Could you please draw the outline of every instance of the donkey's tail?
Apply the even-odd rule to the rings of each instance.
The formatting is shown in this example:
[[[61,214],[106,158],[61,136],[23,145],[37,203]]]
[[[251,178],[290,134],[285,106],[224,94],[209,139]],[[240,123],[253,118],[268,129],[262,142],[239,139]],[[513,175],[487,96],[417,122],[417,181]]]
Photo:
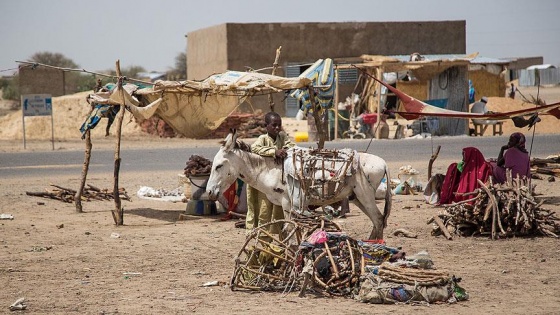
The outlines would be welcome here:
[[[385,168],[385,173],[384,175],[386,179],[386,184],[387,186],[385,194],[385,203],[383,215],[383,227],[386,228],[389,215],[390,215],[392,204],[392,193],[390,183],[390,175],[388,167],[386,163]]]

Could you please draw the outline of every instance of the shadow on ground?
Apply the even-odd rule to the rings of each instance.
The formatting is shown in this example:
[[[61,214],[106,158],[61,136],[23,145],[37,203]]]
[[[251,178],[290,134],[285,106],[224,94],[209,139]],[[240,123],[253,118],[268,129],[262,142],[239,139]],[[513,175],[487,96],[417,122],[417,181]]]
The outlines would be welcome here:
[[[160,220],[168,222],[175,222],[179,221],[180,214],[184,214],[186,212],[183,210],[163,210],[148,208],[137,208],[135,209],[125,209],[125,215],[130,214],[152,219]],[[193,219],[193,216],[189,216],[189,220]]]

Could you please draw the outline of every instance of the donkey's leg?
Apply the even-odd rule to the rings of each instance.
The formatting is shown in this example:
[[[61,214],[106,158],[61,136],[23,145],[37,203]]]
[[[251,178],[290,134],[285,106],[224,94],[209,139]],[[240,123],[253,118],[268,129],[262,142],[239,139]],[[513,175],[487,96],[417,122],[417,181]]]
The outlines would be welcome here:
[[[287,176],[287,187],[286,185],[288,196],[288,205],[284,208],[285,212],[287,209],[290,214],[293,210],[297,213],[302,213],[303,210],[302,207],[303,196],[299,181],[291,176]],[[287,218],[292,216],[286,216]]]
[[[355,187],[354,192],[357,198],[354,202],[368,217],[371,221],[373,225],[372,231],[369,237],[371,239],[383,239],[383,215],[377,206],[375,198],[375,191],[368,190],[356,188]],[[366,188],[370,185],[366,183]]]

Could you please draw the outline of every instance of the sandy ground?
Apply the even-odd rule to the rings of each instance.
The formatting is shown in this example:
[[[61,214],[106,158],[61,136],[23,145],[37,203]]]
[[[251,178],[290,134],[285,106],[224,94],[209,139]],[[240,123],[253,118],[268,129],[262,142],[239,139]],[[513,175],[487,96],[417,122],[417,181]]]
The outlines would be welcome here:
[[[425,222],[442,209],[425,203],[420,195],[394,196],[393,209],[385,235],[387,245],[401,248],[410,255],[427,249],[437,268],[463,278],[462,285],[470,295],[470,300],[456,304],[422,305],[385,305],[363,304],[351,299],[310,295],[299,299],[296,293],[261,292],[255,293],[232,291],[226,286],[233,271],[234,260],[244,241],[244,230],[235,228],[234,221],[222,221],[220,216],[187,216],[187,220],[177,220],[185,211],[186,203],[173,203],[140,199],[134,193],[148,181],[154,187],[169,187],[177,184],[177,171],[154,173],[147,170],[139,173],[121,173],[120,182],[132,197],[132,202],[123,201],[125,226],[115,226],[110,212],[115,207],[112,201],[84,202],[84,213],[76,213],[74,205],[55,200],[26,196],[25,191],[43,191],[51,182],[64,187],[78,187],[80,175],[48,178],[1,179],[0,213],[13,214],[14,220],[0,220],[0,313],[10,313],[7,307],[19,298],[25,297],[29,314],[182,314],[186,313],[215,314],[279,313],[290,314],[556,314],[560,306],[560,244],[557,239],[545,237],[516,238],[493,241],[485,237],[467,238],[455,237],[452,241],[430,235],[432,227]],[[369,220],[352,204],[348,218],[336,220],[351,237],[366,238],[372,228]],[[536,181],[538,193],[549,198],[543,207],[560,213],[560,182]],[[173,146],[176,140],[162,141],[156,138],[131,136],[122,144],[129,146]],[[426,175],[428,161],[411,160],[389,163],[392,173],[396,175],[400,166],[409,164]],[[91,174],[88,183],[101,188],[112,188],[112,174]],[[57,151],[84,148],[79,137],[57,140]],[[21,150],[21,140],[6,140],[0,141],[2,152]],[[419,235],[416,239],[392,236],[396,228],[405,228]],[[454,161],[436,160],[434,172],[444,173],[448,164]],[[50,142],[31,142],[32,150],[50,150]],[[98,138],[93,145],[113,147],[113,139]],[[208,281],[220,281],[218,286],[202,287]],[[8,133],[3,122],[1,135]]]
[[[451,305],[445,304],[424,306],[363,304],[350,299],[309,295],[305,298],[298,298],[296,293],[261,292],[255,293],[232,291],[226,286],[234,266],[233,260],[244,242],[244,231],[234,227],[235,221],[222,221],[220,216],[188,216],[186,221],[179,221],[179,215],[185,213],[185,204],[146,200],[133,196],[131,202],[123,201],[125,226],[115,227],[110,211],[115,207],[112,201],[84,202],[84,213],[76,213],[73,205],[56,200],[25,196],[26,191],[44,191],[51,182],[66,187],[78,187],[79,176],[1,180],[0,212],[12,214],[15,219],[0,221],[0,287],[0,313],[6,312],[9,305],[19,298],[26,297],[29,312],[33,314],[167,314],[198,313],[202,314],[233,313],[238,314],[271,312],[310,314],[403,314],[407,313],[432,314],[554,314],[560,305],[559,291],[560,245],[557,239],[544,237],[518,238],[493,241],[485,237],[469,238],[455,237],[452,241],[430,235],[432,227],[425,222],[442,209],[426,204],[420,195],[394,195],[393,210],[384,236],[388,246],[401,247],[410,255],[426,249],[437,267],[463,278],[462,285],[470,294],[470,300]],[[121,185],[132,195],[148,180],[153,187],[168,187],[176,181],[177,172],[157,173],[147,171],[139,173],[121,173]],[[350,236],[361,239],[369,235],[371,225],[365,215],[352,205],[348,218],[336,220]],[[549,185],[539,180],[537,192],[553,198],[544,207],[560,213],[560,180]],[[112,187],[112,174],[92,174],[87,182],[101,188]],[[391,236],[396,228],[405,228],[419,235],[417,239]],[[442,173],[446,161],[437,161],[434,171]],[[425,173],[425,163],[411,162],[412,166]],[[219,281],[220,286],[206,287],[200,286],[208,281]],[[392,172],[396,173],[401,164],[390,164]],[[118,238],[111,237],[112,233],[118,233]]]

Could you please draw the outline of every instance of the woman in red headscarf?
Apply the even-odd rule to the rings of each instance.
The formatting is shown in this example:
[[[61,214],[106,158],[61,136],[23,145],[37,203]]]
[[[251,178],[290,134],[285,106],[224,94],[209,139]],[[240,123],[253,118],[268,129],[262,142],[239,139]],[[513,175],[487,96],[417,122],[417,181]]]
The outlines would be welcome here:
[[[481,180],[484,184],[493,171],[490,165],[485,159],[482,153],[477,148],[471,147],[463,148],[463,160],[459,163],[452,163],[449,167],[443,183],[440,195],[440,204],[448,204],[472,198],[472,196],[462,194],[475,191],[479,186],[477,180]]]
[[[510,169],[512,173],[512,178],[521,177],[530,178],[530,158],[525,146],[525,137],[521,132],[516,132],[511,134],[508,143],[501,147],[496,163],[492,163],[494,183],[503,183],[506,179],[506,170]]]

